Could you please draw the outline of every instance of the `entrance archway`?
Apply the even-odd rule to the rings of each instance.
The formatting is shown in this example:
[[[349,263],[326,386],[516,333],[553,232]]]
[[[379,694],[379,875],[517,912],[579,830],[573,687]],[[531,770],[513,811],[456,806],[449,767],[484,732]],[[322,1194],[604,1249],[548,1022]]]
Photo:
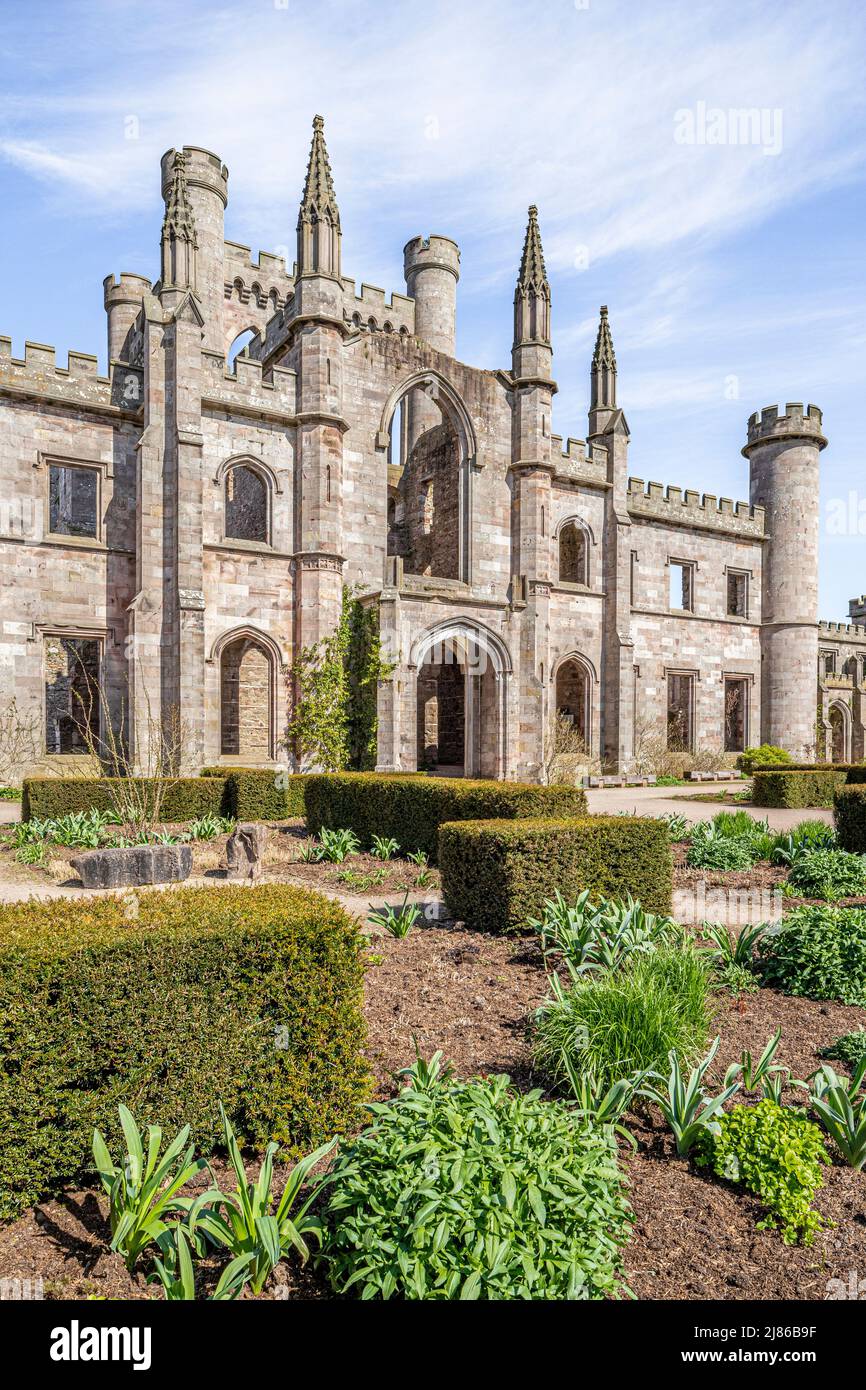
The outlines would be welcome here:
[[[471,623],[459,621],[440,625],[418,640],[412,662],[416,672],[416,767],[441,775],[501,778],[505,773],[506,723],[506,678],[512,666],[503,643],[491,633]]]
[[[563,660],[556,671],[555,690],[556,713],[569,721],[581,740],[588,753],[590,749],[591,737],[591,673],[585,664],[577,657],[570,657]]]
[[[830,706],[829,713],[829,719],[831,742],[831,761],[835,763],[842,763],[850,761],[851,756],[850,749],[851,745],[850,732],[851,725],[849,712],[846,706],[837,703]]]

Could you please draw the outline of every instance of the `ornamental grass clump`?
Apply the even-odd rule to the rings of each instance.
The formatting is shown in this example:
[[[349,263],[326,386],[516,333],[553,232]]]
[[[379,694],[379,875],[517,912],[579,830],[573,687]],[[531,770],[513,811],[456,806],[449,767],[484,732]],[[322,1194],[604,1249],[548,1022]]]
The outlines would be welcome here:
[[[407,1072],[408,1085],[394,1100],[372,1105],[372,1125],[342,1147],[331,1173],[331,1195],[324,1214],[323,1254],[333,1288],[367,1300],[400,1297],[412,1300],[580,1300],[627,1296],[621,1254],[632,1221],[611,1127],[592,1127],[564,1103],[543,1100],[540,1092],[517,1093],[504,1075],[463,1082],[453,1079],[437,1053],[430,1063],[419,1062]]]
[[[738,1104],[719,1118],[718,1133],[701,1135],[696,1160],[699,1165],[710,1166],[717,1177],[742,1185],[759,1198],[768,1213],[757,1223],[759,1229],[779,1229],[786,1244],[811,1244],[815,1233],[824,1225],[823,1218],[811,1207],[814,1196],[823,1183],[821,1166],[830,1162],[820,1132],[801,1110],[782,1106],[770,1099],[764,1099],[753,1105]]]
[[[668,948],[633,956],[621,970],[579,979],[565,987],[554,978],[552,997],[543,1004],[534,1017],[534,1061],[540,1072],[554,1085],[564,1084],[568,1077],[564,1056],[576,1073],[591,1073],[603,1089],[638,1071],[668,1072],[667,1058],[672,1049],[686,1062],[697,1056],[706,1045],[710,1023],[709,992],[710,966],[695,948]]]
[[[758,945],[758,966],[763,984],[792,995],[818,1000],[835,1000],[846,1004],[866,1006],[866,908],[826,906],[799,906],[785,916],[780,924],[769,927]]]

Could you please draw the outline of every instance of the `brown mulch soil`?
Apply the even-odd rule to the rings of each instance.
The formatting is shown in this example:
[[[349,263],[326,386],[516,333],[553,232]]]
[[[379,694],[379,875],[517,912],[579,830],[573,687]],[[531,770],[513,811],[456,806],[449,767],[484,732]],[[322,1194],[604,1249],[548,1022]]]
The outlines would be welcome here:
[[[632,1121],[639,1152],[621,1146],[636,1223],[624,1260],[634,1292],[643,1299],[823,1299],[828,1279],[866,1269],[866,1178],[834,1160],[815,1204],[832,1223],[809,1248],[785,1246],[777,1233],[755,1229],[762,1211],[755,1199],[705,1175],[690,1162],[676,1157],[672,1141],[657,1115]],[[402,941],[385,936],[371,939],[366,996],[370,1059],[379,1098],[393,1094],[399,1083],[394,1074],[414,1060],[416,1048],[426,1056],[440,1048],[461,1076],[507,1071],[519,1087],[534,1085],[526,1020],[547,992],[536,939],[487,937],[450,923],[418,928]],[[91,1190],[79,1190],[43,1203],[0,1232],[0,1276],[44,1279],[45,1297],[145,1298],[162,1296],[139,1276],[128,1275],[120,1258],[108,1253],[104,1198]],[[820,1064],[818,1049],[866,1022],[866,1009],[794,999],[766,990],[737,999],[720,995],[715,1026],[723,1037],[715,1080],[744,1047],[758,1053],[778,1025],[783,1029],[778,1059],[804,1078]],[[282,1265],[266,1288],[264,1297],[303,1299],[330,1297],[322,1274]],[[206,1270],[205,1286],[217,1276]]]

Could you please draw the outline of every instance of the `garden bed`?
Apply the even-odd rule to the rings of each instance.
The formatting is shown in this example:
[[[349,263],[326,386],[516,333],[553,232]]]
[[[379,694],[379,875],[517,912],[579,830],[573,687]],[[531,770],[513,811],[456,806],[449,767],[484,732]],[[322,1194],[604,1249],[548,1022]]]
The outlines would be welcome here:
[[[758,1202],[712,1179],[677,1154],[659,1116],[631,1122],[639,1152],[621,1146],[635,1217],[634,1231],[625,1252],[625,1269],[635,1293],[643,1299],[824,1299],[829,1278],[848,1280],[849,1271],[866,1268],[866,1187],[864,1177],[836,1160],[826,1170],[815,1206],[836,1224],[818,1235],[812,1247],[786,1247],[776,1232],[756,1230]],[[507,1070],[521,1090],[534,1084],[526,1021],[547,991],[536,937],[496,938],[442,924],[415,929],[406,939],[371,938],[365,1009],[369,1032],[368,1052],[380,1099],[395,1093],[394,1074],[413,1060],[416,1045],[426,1057],[440,1047],[461,1076]],[[44,1278],[46,1297],[159,1298],[161,1293],[127,1274],[121,1259],[108,1252],[103,1195],[89,1188],[43,1203],[0,1232],[0,1270],[4,1277]],[[779,1059],[803,1077],[820,1065],[819,1048],[866,1023],[866,1010],[784,996],[770,989],[737,998],[719,994],[715,1024],[722,1040],[713,1080],[719,1082],[726,1063],[746,1047],[757,1053],[777,1026],[783,1028]],[[331,1297],[321,1275],[282,1265],[267,1283],[264,1297],[300,1299]]]

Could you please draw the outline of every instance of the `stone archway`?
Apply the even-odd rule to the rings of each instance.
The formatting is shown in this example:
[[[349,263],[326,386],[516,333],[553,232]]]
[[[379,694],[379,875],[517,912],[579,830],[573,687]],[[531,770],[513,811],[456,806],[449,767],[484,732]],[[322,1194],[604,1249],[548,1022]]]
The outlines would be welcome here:
[[[568,720],[582,741],[587,752],[590,751],[592,739],[592,673],[586,664],[577,656],[569,656],[559,663],[555,676],[555,712]]]
[[[837,702],[831,705],[828,714],[830,733],[830,753],[831,761],[835,763],[843,763],[851,761],[851,719],[850,712],[846,706]]]
[[[417,641],[411,664],[416,674],[415,691],[416,767],[442,775],[499,778],[506,776],[506,687],[511,665],[506,648],[499,638],[471,622],[460,620],[440,625],[425,634]]]
[[[243,758],[254,764],[267,762],[272,759],[274,745],[273,656],[266,645],[247,635],[241,635],[223,645],[220,655],[220,751],[222,756]]]

